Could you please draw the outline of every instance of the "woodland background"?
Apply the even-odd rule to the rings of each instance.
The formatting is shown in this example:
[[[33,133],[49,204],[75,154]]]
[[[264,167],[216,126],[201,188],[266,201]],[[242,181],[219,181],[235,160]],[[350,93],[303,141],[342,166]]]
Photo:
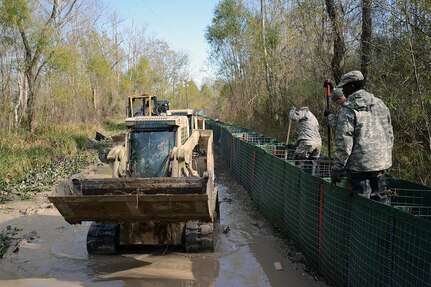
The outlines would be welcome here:
[[[394,176],[431,185],[431,41],[431,2],[427,0],[259,0],[222,0],[215,8],[211,25],[207,27],[205,35],[211,49],[210,62],[217,73],[215,79],[205,79],[199,88],[190,76],[190,62],[188,53],[173,50],[165,41],[147,35],[144,27],[120,28],[121,18],[104,6],[103,1],[77,0],[0,0],[0,153],[2,157],[14,150],[14,143],[19,135],[25,135],[28,144],[34,148],[43,133],[55,127],[75,126],[97,126],[109,120],[124,118],[127,95],[137,92],[153,92],[161,99],[171,100],[171,108],[184,108],[205,109],[212,118],[248,127],[282,140],[286,139],[289,108],[293,106],[307,106],[320,119],[322,136],[327,140],[326,124],[323,114],[327,102],[322,82],[327,78],[338,83],[342,74],[351,70],[361,70],[367,79],[367,90],[384,100],[391,111],[395,135],[394,165],[392,172]],[[26,141],[21,141],[20,148],[24,148]],[[54,138],[46,144],[53,146]]]

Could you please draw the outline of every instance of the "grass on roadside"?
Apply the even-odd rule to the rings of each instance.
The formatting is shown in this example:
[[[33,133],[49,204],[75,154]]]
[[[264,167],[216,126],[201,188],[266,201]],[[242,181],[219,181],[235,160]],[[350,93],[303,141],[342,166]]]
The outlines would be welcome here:
[[[124,124],[113,122],[109,122],[101,126],[84,125],[66,126],[49,126],[37,127],[33,133],[22,130],[17,130],[12,132],[0,131],[0,156],[1,160],[0,169],[0,201],[5,200],[10,193],[15,193],[20,197],[24,199],[30,197],[32,192],[37,192],[41,186],[52,184],[56,179],[69,176],[74,173],[78,172],[81,167],[95,159],[95,152],[89,154],[89,150],[95,146],[89,138],[94,138],[96,131],[101,133],[108,137],[118,133],[124,132]]]

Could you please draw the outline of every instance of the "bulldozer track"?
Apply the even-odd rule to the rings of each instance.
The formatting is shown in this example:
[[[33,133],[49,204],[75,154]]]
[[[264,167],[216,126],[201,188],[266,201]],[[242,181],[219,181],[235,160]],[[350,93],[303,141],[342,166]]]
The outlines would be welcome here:
[[[87,252],[90,254],[115,254],[118,252],[119,240],[119,228],[118,224],[108,224],[93,222],[91,225],[87,235],[87,242],[86,240],[87,248]]]
[[[185,251],[188,252],[214,251],[214,223],[206,223],[198,221],[187,221],[185,229]]]

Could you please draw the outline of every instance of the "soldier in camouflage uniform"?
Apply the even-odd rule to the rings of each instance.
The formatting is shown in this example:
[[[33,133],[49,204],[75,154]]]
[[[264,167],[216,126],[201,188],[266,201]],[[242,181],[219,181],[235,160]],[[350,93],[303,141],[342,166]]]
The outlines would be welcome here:
[[[299,135],[296,142],[296,147],[294,159],[297,160],[304,160],[308,159],[312,160],[316,160],[320,157],[321,143],[322,143],[321,138],[319,131],[319,124],[315,116],[309,111],[308,107],[303,107],[298,109],[294,108],[289,112],[289,117],[293,120],[299,123],[300,130]]]
[[[383,101],[364,90],[364,77],[360,71],[352,71],[342,76],[341,81],[337,87],[342,89],[347,99],[345,106],[340,109],[337,122],[335,136],[335,141],[336,149],[334,163],[331,169],[331,176],[333,183],[340,180],[344,171],[346,172],[352,187],[352,191],[357,193],[362,196],[373,199],[386,204],[390,204],[390,200],[385,193],[386,185],[384,178],[385,171],[392,166],[393,132],[390,113]]]
[[[342,89],[337,88],[332,91],[332,92],[330,96],[333,103],[337,104],[336,105],[341,107],[344,106],[346,99],[342,91]],[[330,109],[326,109],[324,112],[324,116],[327,117],[328,122],[329,126],[333,129],[335,129],[337,121],[338,115],[334,115]]]

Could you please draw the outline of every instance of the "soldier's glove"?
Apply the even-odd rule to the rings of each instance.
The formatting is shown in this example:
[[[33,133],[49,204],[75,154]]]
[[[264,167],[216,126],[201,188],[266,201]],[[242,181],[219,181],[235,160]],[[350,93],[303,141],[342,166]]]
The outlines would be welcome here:
[[[336,183],[341,181],[343,173],[342,170],[335,169],[331,169],[331,181],[333,184],[337,184]]]
[[[334,88],[333,84],[329,80],[325,80],[323,86],[325,88],[327,88],[329,84],[330,88],[331,92]]]
[[[330,116],[328,115],[332,114],[332,111],[329,109],[325,109],[324,114],[325,117]]]

